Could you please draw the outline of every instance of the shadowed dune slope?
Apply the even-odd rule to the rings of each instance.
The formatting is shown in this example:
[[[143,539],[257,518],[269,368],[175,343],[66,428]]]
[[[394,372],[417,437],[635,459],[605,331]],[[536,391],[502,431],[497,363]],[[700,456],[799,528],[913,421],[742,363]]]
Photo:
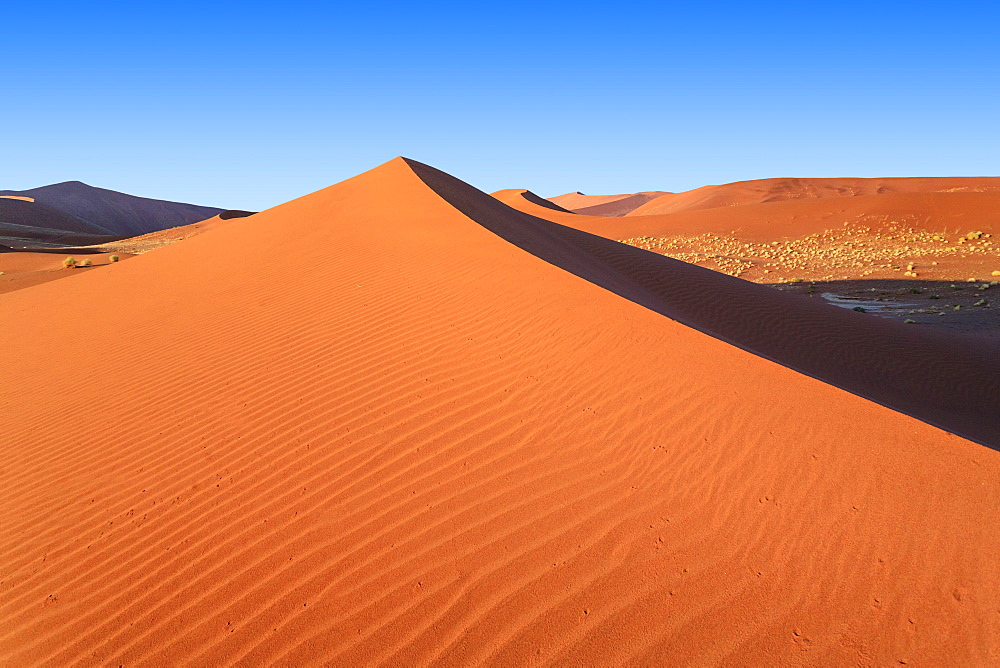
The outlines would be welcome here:
[[[415,162],[414,169],[435,191],[476,222],[536,256],[637,303],[731,343],[900,410],[1000,449],[1000,412],[992,409],[1000,400],[1000,347],[940,332],[920,331],[892,322],[872,318],[720,274],[710,270],[620,244],[517,212],[445,173]]]
[[[547,204],[537,201],[532,197],[527,196],[531,191],[520,189],[506,189],[491,193],[491,197],[514,209],[554,222],[569,225],[577,221],[587,225],[600,218],[594,216],[581,216],[546,199]]]
[[[908,193],[965,193],[1000,192],[1000,177],[919,177],[907,178],[775,178],[706,186],[682,193],[667,193],[635,208],[626,215],[633,216],[658,215],[713,208],[794,200],[837,198]]]
[[[622,246],[529,218],[432,168],[399,158],[348,181],[138,258],[65,280],[1,296],[0,425],[4,462],[0,470],[0,663],[24,664],[334,664],[719,663],[994,663],[999,660],[1000,540],[1000,454],[664,318],[750,319],[736,330],[765,329],[789,348],[823,345],[827,326],[852,337],[852,322],[777,293],[786,319],[771,323],[778,301],[752,310],[738,281]],[[968,351],[941,350],[943,373],[961,372]],[[912,373],[890,357],[881,373]],[[802,324],[794,341],[783,339],[795,319]],[[901,349],[927,344],[902,337]]]
[[[93,187],[78,181],[71,181],[23,191],[0,191],[0,195],[31,197],[34,202],[104,230],[103,234],[122,237],[138,235],[197,222],[219,214],[224,209],[138,197],[110,190]],[[41,225],[45,227],[58,227],[53,225]]]
[[[574,192],[549,198],[548,200],[564,209],[569,210],[609,203],[629,197],[631,194],[599,195],[586,195],[580,192]]]
[[[554,203],[567,210],[585,215],[604,216],[623,216],[650,201],[669,194],[661,191],[640,192],[642,193],[599,196],[588,196],[578,192],[559,196],[545,200]]]
[[[515,189],[505,189],[491,194],[491,196],[512,206],[516,203],[520,202],[523,207],[529,210],[546,210],[550,214],[554,213],[557,217],[561,218],[567,216],[571,217],[576,214],[548,200],[542,198],[529,190]]]
[[[98,224],[87,222],[54,208],[41,203],[18,198],[5,198],[0,198],[0,237],[13,240],[23,240],[27,243],[34,241],[57,241],[68,238],[70,244],[76,239],[83,239],[107,237],[112,235],[109,229]]]
[[[573,213],[568,210],[527,190],[515,191],[521,198],[532,204],[562,213]]]
[[[665,193],[638,193],[633,195],[607,203],[574,209],[574,212],[584,215],[589,215],[611,217],[624,216],[647,202],[663,195]]]
[[[221,220],[227,220],[231,219],[236,218],[248,217],[257,213],[243,210],[226,210],[219,214],[218,215]]]

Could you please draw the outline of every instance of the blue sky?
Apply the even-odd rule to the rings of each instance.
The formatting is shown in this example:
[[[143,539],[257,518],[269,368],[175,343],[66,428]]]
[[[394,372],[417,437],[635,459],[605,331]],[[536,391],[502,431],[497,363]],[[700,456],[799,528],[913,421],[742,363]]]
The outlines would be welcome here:
[[[5,93],[0,101],[4,137],[0,162],[0,188],[22,189],[69,179],[139,195],[225,207],[262,209],[310,192],[402,155],[434,165],[486,191],[523,186],[547,197],[574,190],[595,194],[652,190],[684,190],[711,183],[779,176],[918,176],[1000,175],[1000,6],[984,2],[703,3],[430,3],[174,2],[147,9],[135,3],[33,3],[4,7],[5,36],[0,45]]]

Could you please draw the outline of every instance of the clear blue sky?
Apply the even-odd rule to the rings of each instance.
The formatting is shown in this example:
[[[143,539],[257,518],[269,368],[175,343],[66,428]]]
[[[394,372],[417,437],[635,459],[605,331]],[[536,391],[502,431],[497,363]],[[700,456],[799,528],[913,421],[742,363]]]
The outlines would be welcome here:
[[[1000,175],[1000,10],[996,2],[673,3],[663,2],[354,3],[250,2],[223,3],[7,3],[3,9],[0,188],[22,189],[69,179],[145,196],[236,208],[261,209],[322,188],[401,154],[439,167],[486,191],[523,186],[547,197],[574,190],[595,194],[657,189],[679,191],[711,183],[778,176]]]

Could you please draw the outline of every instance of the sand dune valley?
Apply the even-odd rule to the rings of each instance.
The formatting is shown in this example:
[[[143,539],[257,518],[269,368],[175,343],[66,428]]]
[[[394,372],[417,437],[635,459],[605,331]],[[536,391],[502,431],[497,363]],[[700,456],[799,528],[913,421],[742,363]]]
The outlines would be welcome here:
[[[131,197],[74,182],[0,194],[0,666],[450,665],[996,666],[1000,655],[1000,178],[776,179],[606,196],[571,193],[547,199],[523,188],[488,193],[414,159],[397,158],[355,177],[256,214]]]

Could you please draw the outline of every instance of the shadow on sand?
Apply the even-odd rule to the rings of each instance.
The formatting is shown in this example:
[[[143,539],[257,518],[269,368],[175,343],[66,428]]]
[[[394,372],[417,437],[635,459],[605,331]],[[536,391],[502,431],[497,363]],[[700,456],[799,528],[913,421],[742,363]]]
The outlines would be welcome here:
[[[827,300],[806,294],[798,295],[749,282],[580,231],[520,212],[443,172],[414,161],[405,160],[419,178],[446,201],[489,231],[543,260],[651,310],[755,354],[984,445],[1000,450],[1000,344],[983,338],[912,325],[828,304]]]

